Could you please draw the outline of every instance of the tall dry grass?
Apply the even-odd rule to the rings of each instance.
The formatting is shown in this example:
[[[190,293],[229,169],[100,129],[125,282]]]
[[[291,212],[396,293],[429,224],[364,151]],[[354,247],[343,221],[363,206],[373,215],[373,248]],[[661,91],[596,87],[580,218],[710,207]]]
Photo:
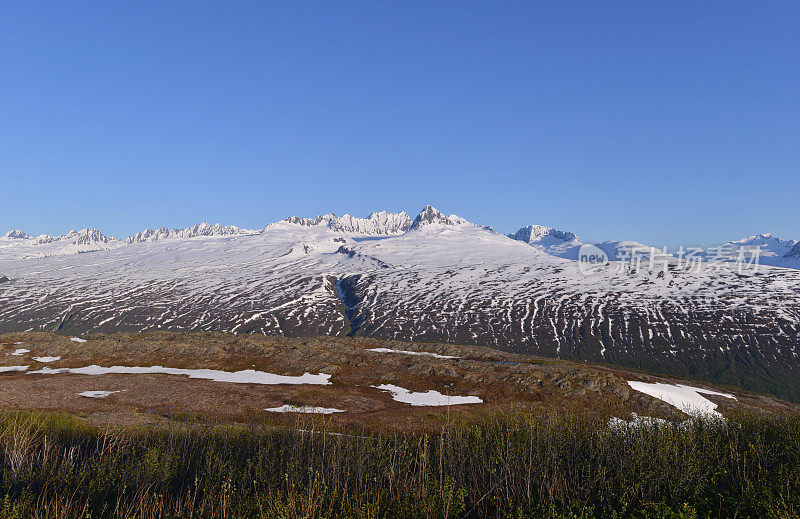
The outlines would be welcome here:
[[[794,517],[800,515],[800,417],[771,417],[743,414],[723,423],[698,421],[689,427],[610,429],[606,423],[576,416],[512,412],[493,415],[480,424],[450,425],[433,433],[382,433],[371,431],[336,431],[327,420],[300,420],[292,427],[173,425],[127,428],[96,428],[69,416],[8,412],[0,414],[0,517],[240,518],[245,517],[548,517]]]

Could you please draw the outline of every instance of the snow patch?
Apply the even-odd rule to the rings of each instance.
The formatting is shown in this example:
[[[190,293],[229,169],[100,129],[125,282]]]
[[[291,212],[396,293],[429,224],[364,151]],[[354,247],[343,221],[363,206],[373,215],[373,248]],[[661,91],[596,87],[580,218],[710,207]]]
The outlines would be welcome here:
[[[0,373],[7,372],[17,372],[26,371],[28,368],[28,366],[0,366]]]
[[[428,356],[436,358],[445,359],[454,359],[460,357],[453,356],[443,355],[427,352],[420,352],[404,350],[400,350],[380,347],[382,348],[377,348],[367,349],[367,351],[382,353],[396,353],[408,355],[421,356]]]
[[[716,409],[717,404],[703,397],[701,393],[729,398],[736,400],[735,396],[728,394],[681,384],[674,385],[661,383],[650,383],[638,381],[628,381],[629,386],[635,390],[666,402],[689,415],[696,416],[710,415],[718,417],[723,417]]]
[[[43,356],[41,357],[33,357],[33,360],[44,363],[48,363],[60,360],[62,356]]]
[[[430,390],[426,392],[414,392],[399,386],[388,384],[383,384],[379,386],[371,386],[383,391],[391,392],[393,400],[400,402],[409,404],[413,406],[443,406],[464,404],[483,403],[482,399],[476,396],[456,396],[444,395],[439,392],[434,390]]]
[[[91,398],[105,398],[112,394],[121,392],[121,390],[113,391],[102,391],[98,390],[96,391],[85,391],[77,394],[80,396]]]
[[[196,379],[204,379],[218,382],[259,384],[266,385],[297,384],[325,385],[329,384],[331,375],[322,373],[316,375],[308,373],[298,376],[292,376],[280,375],[253,370],[246,370],[231,372],[209,369],[194,369],[172,368],[159,366],[141,367],[115,366],[107,367],[93,365],[79,368],[64,368],[54,369],[46,367],[29,373],[34,374],[68,374],[94,375],[117,374],[158,374],[183,375]]]
[[[344,412],[344,410],[334,408],[330,408],[309,406],[297,406],[286,404],[282,406],[273,408],[266,408],[265,411],[283,413],[297,413],[320,414],[330,414]]]
[[[76,337],[71,337],[70,340],[74,342],[80,343],[84,343],[88,341],[87,340]]]

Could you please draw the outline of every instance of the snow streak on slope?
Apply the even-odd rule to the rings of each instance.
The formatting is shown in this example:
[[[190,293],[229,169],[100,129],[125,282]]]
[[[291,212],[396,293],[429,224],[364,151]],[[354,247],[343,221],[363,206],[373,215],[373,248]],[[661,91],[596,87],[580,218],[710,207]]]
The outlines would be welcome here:
[[[0,254],[0,270],[11,280],[0,284],[0,329],[6,331],[40,329],[76,334],[89,331],[206,330],[300,336],[350,334],[402,339],[476,344],[558,357],[611,363],[768,390],[787,397],[800,398],[800,350],[800,271],[766,267],[751,277],[712,269],[697,272],[671,268],[666,272],[610,272],[607,276],[583,277],[574,261],[559,258],[453,215],[447,216],[427,206],[414,221],[382,212],[365,219],[325,216],[312,219],[289,219],[269,225],[260,234],[236,234],[203,239],[178,237],[140,242],[87,254],[18,259]]]

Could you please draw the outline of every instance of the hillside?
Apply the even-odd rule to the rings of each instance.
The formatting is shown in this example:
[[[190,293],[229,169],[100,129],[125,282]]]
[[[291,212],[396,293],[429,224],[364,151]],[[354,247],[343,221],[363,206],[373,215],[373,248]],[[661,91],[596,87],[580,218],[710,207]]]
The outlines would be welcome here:
[[[216,333],[182,333],[151,332],[140,334],[89,334],[82,338],[43,333],[17,333],[0,336],[0,407],[9,409],[71,412],[102,423],[107,420],[132,423],[179,419],[183,416],[196,416],[203,420],[224,421],[280,420],[303,410],[329,412],[336,422],[363,427],[410,429],[437,427],[447,418],[479,419],[495,412],[513,408],[543,411],[567,411],[604,420],[614,417],[630,421],[634,415],[680,420],[698,412],[724,415],[743,410],[765,410],[771,413],[798,411],[798,406],[731,388],[713,387],[698,382],[658,377],[609,367],[505,353],[488,348],[434,343],[413,343],[356,338],[297,338],[244,336]],[[690,396],[691,406],[655,395],[652,390],[667,387]]]

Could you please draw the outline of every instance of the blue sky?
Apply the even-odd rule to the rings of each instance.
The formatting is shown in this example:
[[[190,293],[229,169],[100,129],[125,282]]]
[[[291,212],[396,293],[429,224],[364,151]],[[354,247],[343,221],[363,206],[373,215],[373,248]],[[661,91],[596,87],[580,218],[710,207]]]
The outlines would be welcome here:
[[[507,233],[532,222],[572,230],[587,240],[632,239],[656,245],[706,245],[764,231],[800,240],[800,31],[800,2],[700,2],[443,2],[75,2],[6,2],[0,20],[0,228],[55,234],[73,228],[98,227],[108,234],[126,235],[151,226],[181,227],[204,220],[256,228],[289,215],[311,216],[328,211],[361,215],[383,209],[416,213],[426,202]]]

